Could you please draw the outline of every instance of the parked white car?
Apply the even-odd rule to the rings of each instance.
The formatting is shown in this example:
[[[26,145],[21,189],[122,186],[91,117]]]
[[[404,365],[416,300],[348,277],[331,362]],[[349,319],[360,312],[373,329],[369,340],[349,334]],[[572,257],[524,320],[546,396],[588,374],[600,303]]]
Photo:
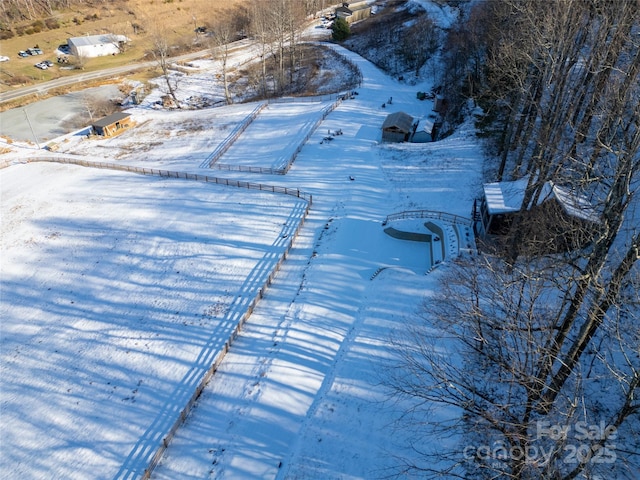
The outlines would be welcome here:
[[[0,56],[0,62],[5,62],[10,60],[11,59],[7,56]]]

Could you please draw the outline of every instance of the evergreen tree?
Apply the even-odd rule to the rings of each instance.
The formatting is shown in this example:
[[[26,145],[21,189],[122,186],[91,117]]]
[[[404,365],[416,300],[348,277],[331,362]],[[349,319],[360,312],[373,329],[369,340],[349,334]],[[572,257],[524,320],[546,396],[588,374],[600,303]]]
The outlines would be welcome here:
[[[349,25],[346,20],[340,18],[336,18],[333,24],[332,29],[332,37],[334,41],[342,42],[347,39],[350,35],[350,29]]]

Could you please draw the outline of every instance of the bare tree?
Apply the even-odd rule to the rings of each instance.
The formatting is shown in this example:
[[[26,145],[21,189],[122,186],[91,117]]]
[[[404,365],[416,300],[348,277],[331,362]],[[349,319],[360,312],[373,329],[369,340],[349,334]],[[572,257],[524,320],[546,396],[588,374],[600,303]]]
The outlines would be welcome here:
[[[296,77],[295,73],[299,63],[298,52],[299,36],[306,14],[303,3],[287,0],[287,6],[288,10],[286,18],[286,25],[288,32],[288,41],[289,45],[288,49],[289,57],[289,84],[293,84]]]
[[[284,89],[285,77],[284,58],[285,60],[285,47],[287,43],[287,37],[288,31],[287,24],[289,0],[269,0],[267,3],[267,17],[268,21],[267,26],[269,30],[272,41],[270,45],[276,67],[274,77],[275,89],[277,93],[281,93]]]
[[[280,93],[295,80],[295,74],[300,62],[298,45],[300,28],[305,17],[304,4],[290,0],[259,0],[251,4],[251,34],[258,40],[261,49],[262,85],[262,93],[265,97],[268,93],[269,73],[267,63],[269,59],[273,60],[272,76],[274,93]]]
[[[621,457],[638,468],[637,445],[638,390],[640,369],[637,290],[640,243],[637,220],[640,185],[640,59],[635,32],[640,28],[636,0],[614,6],[566,0],[551,4],[539,2],[487,2],[494,14],[489,16],[487,81],[496,110],[504,114],[499,175],[529,176],[521,213],[513,224],[506,265],[498,259],[483,262],[479,274],[477,265],[466,266],[445,279],[446,293],[429,306],[431,335],[412,335],[415,346],[402,356],[411,369],[423,364],[423,385],[413,384],[402,394],[415,396],[422,402],[455,406],[463,413],[446,426],[456,429],[460,422],[479,437],[506,447],[507,455],[465,457],[460,449],[448,465],[461,476],[487,476],[509,478],[574,478],[599,472],[607,477],[634,478]],[[531,214],[538,207],[549,179],[589,198],[600,217],[592,231],[572,232],[572,225],[551,217],[539,219]],[[531,242],[530,232],[538,230],[553,236],[553,230],[590,239],[587,246],[581,241],[564,251],[542,256],[543,249]],[[573,433],[598,418],[611,428],[585,439],[547,433],[545,425]],[[438,326],[452,339],[454,355],[443,355],[432,346],[442,339],[432,333]],[[521,452],[545,450],[549,454],[530,462]],[[615,439],[615,432],[625,428],[637,434]],[[567,451],[581,454],[569,464]],[[615,449],[621,441],[629,447]]]
[[[251,7],[250,16],[251,20],[250,29],[254,38],[258,41],[260,48],[261,74],[261,89],[263,97],[267,97],[267,57],[271,38],[270,31],[268,27],[268,2],[261,0],[251,2]]]
[[[180,103],[176,95],[177,87],[177,81],[170,71],[170,53],[171,49],[168,38],[169,38],[165,26],[161,24],[156,24],[151,35],[152,41],[152,45],[151,52],[161,72],[166,88],[167,93],[176,107],[180,109]]]
[[[404,59],[406,64],[415,71],[416,76],[418,76],[421,68],[425,65],[426,61],[434,54],[437,49],[438,43],[438,35],[435,24],[426,14],[417,18],[413,24],[407,28],[399,46],[399,53]]]
[[[122,36],[117,34],[111,33],[106,36],[109,42],[113,45],[118,49],[119,53],[124,53],[126,49],[126,39]]]
[[[84,70],[86,66],[89,59],[83,52],[79,51],[74,55],[72,57],[72,62],[73,66],[77,69]]]
[[[637,297],[632,299],[633,306],[617,301],[615,310],[621,315],[606,315],[606,331],[597,334],[598,347],[581,360],[580,374],[571,386],[567,385],[548,411],[537,414],[531,407],[544,381],[539,376],[538,365],[548,353],[546,347],[555,334],[555,316],[561,302],[558,292],[565,282],[554,259],[535,260],[512,270],[498,257],[475,257],[449,266],[442,279],[443,291],[426,300],[421,318],[408,324],[392,343],[401,363],[393,365],[386,381],[396,396],[408,401],[406,415],[415,434],[413,448],[417,455],[402,468],[432,477],[535,479],[541,478],[570,479],[582,473],[588,477],[600,473],[608,477],[633,478],[633,470],[627,470],[628,462],[638,467],[638,459],[624,453],[637,447],[634,436],[615,435],[618,430],[637,431],[640,425],[633,421],[640,408],[637,397],[640,375],[638,311]],[[637,295],[637,279],[624,290],[631,296]],[[607,391],[606,402],[599,401]]]
[[[119,110],[118,104],[114,101],[107,99],[94,96],[95,95],[84,94],[82,98],[82,104],[88,118],[92,122],[97,117],[102,117],[113,113]]]
[[[230,45],[237,37],[237,33],[235,19],[235,14],[233,10],[225,10],[215,14],[213,19],[210,24],[211,35],[209,36],[210,40],[210,49],[214,58],[219,59],[221,66],[221,75],[223,82],[225,100],[227,104],[232,104],[232,99],[229,90],[227,65],[229,57]]]

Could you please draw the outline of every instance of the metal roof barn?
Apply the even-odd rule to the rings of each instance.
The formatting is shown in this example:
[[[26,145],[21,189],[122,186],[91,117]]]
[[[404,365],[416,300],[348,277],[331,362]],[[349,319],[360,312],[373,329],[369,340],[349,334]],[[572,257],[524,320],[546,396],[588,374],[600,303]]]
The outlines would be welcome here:
[[[125,35],[105,34],[100,35],[95,35],[69,38],[67,41],[70,53],[75,56],[88,58],[119,54],[122,50],[122,46],[127,43],[128,39]]]

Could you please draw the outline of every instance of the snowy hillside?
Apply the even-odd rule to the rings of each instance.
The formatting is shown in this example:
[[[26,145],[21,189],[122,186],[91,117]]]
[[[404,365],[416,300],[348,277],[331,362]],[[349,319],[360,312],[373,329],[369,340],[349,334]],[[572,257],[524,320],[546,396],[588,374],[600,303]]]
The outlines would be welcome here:
[[[362,70],[363,82],[354,95],[340,103],[323,121],[323,111],[331,102],[271,104],[264,108],[219,161],[228,165],[278,167],[300,149],[287,175],[270,175],[203,168],[204,160],[258,105],[252,104],[185,112],[156,111],[144,105],[128,110],[137,127],[111,140],[88,140],[79,135],[58,139],[59,155],[135,166],[160,168],[298,189],[314,196],[310,212],[284,264],[153,473],[153,478],[369,478],[386,476],[397,464],[396,458],[414,455],[391,425],[403,406],[384,402],[387,394],[380,385],[382,366],[395,353],[388,348],[389,335],[415,313],[430,290],[438,287],[438,270],[427,275],[436,260],[445,260],[474,244],[465,220],[430,219],[444,234],[440,244],[398,239],[384,232],[386,216],[408,210],[425,210],[468,217],[481,180],[481,152],[470,124],[443,141],[428,144],[382,145],[380,127],[388,114],[400,110],[420,119],[432,114],[432,102],[416,100],[416,91],[430,91],[432,84],[409,86],[394,81],[363,59],[336,46]],[[150,462],[206,365],[222,348],[235,322],[281,255],[290,234],[302,219],[303,201],[295,197],[215,185],[49,163],[36,163],[0,169],[2,185],[2,437],[0,468],[14,478],[139,478]],[[433,235],[423,220],[410,219],[391,222],[396,229]],[[10,153],[18,164],[39,153]]]

